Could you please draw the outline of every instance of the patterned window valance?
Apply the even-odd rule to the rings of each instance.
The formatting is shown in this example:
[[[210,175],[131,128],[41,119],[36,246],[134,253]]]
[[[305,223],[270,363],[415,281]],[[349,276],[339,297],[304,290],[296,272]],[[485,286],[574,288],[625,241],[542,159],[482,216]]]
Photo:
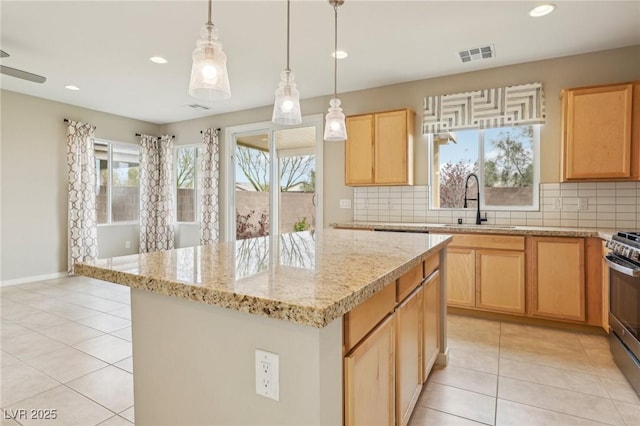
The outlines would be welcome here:
[[[487,89],[464,93],[426,97],[423,116],[423,134],[438,133],[469,129],[478,129],[544,123],[545,119],[543,90],[541,82],[528,84]]]

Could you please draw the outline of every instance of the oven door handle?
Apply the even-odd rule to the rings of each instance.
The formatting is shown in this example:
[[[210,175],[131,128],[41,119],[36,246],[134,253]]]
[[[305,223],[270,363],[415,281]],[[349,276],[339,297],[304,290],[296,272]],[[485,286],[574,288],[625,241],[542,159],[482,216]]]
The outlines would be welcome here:
[[[609,254],[610,255],[605,256],[605,260],[609,267],[615,270],[628,276],[635,277],[640,277],[640,270],[633,267],[624,265],[625,262],[619,259],[613,255]]]

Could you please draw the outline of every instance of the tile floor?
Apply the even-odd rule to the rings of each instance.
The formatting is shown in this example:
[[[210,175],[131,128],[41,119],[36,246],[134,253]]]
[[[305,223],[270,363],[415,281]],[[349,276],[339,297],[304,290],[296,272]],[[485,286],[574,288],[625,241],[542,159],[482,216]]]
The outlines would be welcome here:
[[[450,362],[446,368],[436,367],[425,387],[410,422],[411,426],[434,425],[597,425],[601,424],[640,426],[640,400],[611,359],[605,337],[531,326],[450,315],[448,322]],[[1,288],[0,407],[3,411],[1,426],[30,425],[34,424],[80,426],[105,426],[132,425],[134,420],[131,333],[128,288],[83,277],[73,277]],[[56,409],[56,420],[38,421],[30,418],[30,409]],[[26,417],[18,409],[27,409]]]

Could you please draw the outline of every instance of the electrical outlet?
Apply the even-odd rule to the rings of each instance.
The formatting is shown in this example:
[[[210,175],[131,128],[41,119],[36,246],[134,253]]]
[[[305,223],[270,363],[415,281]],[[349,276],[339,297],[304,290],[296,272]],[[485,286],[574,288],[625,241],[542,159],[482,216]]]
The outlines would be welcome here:
[[[129,240],[125,241],[125,247],[126,249],[130,249],[131,247],[131,241],[127,241]]]
[[[279,356],[276,354],[258,349],[256,349],[255,354],[256,389],[256,394],[279,401]]]
[[[558,210],[556,211],[562,210],[562,199],[560,198],[554,198],[553,201],[553,210]]]
[[[588,210],[589,206],[588,202],[588,198],[579,198],[579,210]]]
[[[340,202],[340,208],[346,209],[350,209],[352,204],[350,199],[341,199]]]

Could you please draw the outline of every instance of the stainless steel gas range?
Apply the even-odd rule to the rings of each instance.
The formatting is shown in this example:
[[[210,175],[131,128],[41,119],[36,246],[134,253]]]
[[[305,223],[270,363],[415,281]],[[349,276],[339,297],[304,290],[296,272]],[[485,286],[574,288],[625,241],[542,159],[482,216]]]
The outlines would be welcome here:
[[[606,245],[612,252],[605,257],[606,262],[609,266],[610,286],[610,302],[609,321],[611,329],[610,338],[610,348],[616,363],[635,390],[640,396],[640,232],[617,232]]]

